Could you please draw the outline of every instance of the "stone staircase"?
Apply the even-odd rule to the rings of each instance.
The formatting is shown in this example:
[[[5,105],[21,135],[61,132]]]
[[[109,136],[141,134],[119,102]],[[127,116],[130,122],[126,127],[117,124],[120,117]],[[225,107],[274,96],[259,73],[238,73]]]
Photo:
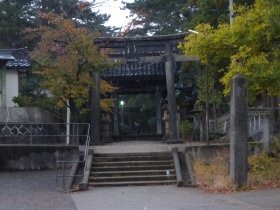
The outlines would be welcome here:
[[[159,153],[137,153],[103,154],[94,154],[91,169],[88,186],[93,187],[118,186],[128,186],[132,185],[136,186],[147,185],[155,185],[176,184],[176,175],[174,163],[171,153],[165,152]]]

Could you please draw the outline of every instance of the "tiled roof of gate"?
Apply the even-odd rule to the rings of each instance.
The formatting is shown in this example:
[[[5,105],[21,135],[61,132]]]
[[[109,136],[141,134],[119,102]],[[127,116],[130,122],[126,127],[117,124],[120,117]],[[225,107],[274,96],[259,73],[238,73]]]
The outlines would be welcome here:
[[[29,68],[30,66],[30,62],[28,49],[26,48],[20,48],[18,49],[0,49],[0,59],[4,60],[8,60],[5,66],[6,69],[22,69]]]
[[[143,76],[150,76],[165,75],[163,63],[127,63],[119,66],[119,67],[107,69],[104,73],[104,77],[106,78],[115,77],[124,77]]]

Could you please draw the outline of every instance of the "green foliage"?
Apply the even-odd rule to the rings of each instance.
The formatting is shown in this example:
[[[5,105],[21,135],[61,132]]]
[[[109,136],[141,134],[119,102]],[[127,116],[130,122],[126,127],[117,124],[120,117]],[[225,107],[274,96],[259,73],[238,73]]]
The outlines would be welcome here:
[[[198,91],[198,95],[197,102],[195,103],[202,104],[206,102],[206,94],[208,94],[208,102],[212,104],[220,104],[222,101],[222,92],[221,92],[219,87],[215,87],[217,84],[213,74],[213,72],[211,76],[210,74],[211,72],[207,74],[205,71],[199,76],[197,83]]]
[[[182,12],[186,19],[184,22],[183,27],[185,29],[195,28],[198,24],[201,24],[206,23],[211,25],[212,26],[216,27],[220,24],[229,22],[229,1],[227,0],[188,0],[190,1],[186,1],[186,5],[182,8]],[[254,2],[254,0],[234,0],[234,5],[252,5]]]
[[[130,34],[135,35],[145,35],[149,33],[156,34],[167,34],[174,33],[178,32],[181,28],[184,18],[182,15],[181,9],[186,2],[185,0],[136,0],[132,3],[125,3],[125,8],[129,9],[133,18],[131,23],[127,30]]]
[[[98,31],[103,34],[112,34],[115,30],[103,25],[109,18],[109,16],[105,14],[100,14],[98,10],[92,10],[92,8],[98,6],[95,1],[67,0],[55,0],[57,1],[49,0],[38,1],[24,0],[2,0],[0,3],[0,48],[28,47],[29,49],[33,49],[34,45],[39,40],[31,40],[26,37],[24,31],[26,27],[32,27],[30,28],[38,27],[41,23],[45,23],[45,20],[42,20],[39,14],[43,12],[44,13],[52,12],[56,14],[63,14],[64,17],[69,19],[76,20],[76,23],[80,25],[88,28],[92,31]]]
[[[130,130],[128,126],[124,124],[120,123],[119,126],[119,131],[120,135],[126,135],[130,134],[131,131]]]
[[[170,34],[189,30],[187,29],[193,28],[197,25],[203,23],[208,23],[216,27],[220,23],[229,22],[228,0],[155,0],[136,0],[132,3],[124,3],[124,7],[130,11],[132,19],[131,23],[128,27],[126,32],[130,35],[164,34]],[[234,3],[238,5],[243,4],[251,5],[255,0],[235,0]]]
[[[187,37],[185,43],[179,46],[185,54],[198,56],[202,64],[207,65],[210,70],[220,77],[220,80],[224,86],[224,94],[228,95],[230,91],[230,84],[232,77],[238,74],[242,74],[249,79],[249,93],[252,98],[261,93],[266,93],[272,96],[280,94],[280,73],[279,69],[280,65],[280,50],[278,46],[280,30],[280,21],[275,21],[280,14],[280,5],[278,0],[256,0],[256,3],[250,7],[237,7],[235,12],[236,16],[232,25],[226,24],[220,24],[216,29],[208,24],[199,24],[195,29],[200,34],[192,34]]]
[[[22,33],[25,27],[32,27],[35,23],[32,17],[36,16],[36,8],[33,7],[32,4],[33,1],[27,0],[20,0],[22,1],[14,0],[2,0],[0,3],[0,38],[1,36],[0,43],[0,48],[6,48],[23,47],[30,43],[28,43]]]
[[[279,184],[280,176],[280,162],[273,158],[268,156],[265,152],[262,152],[258,155],[254,155],[249,157],[248,160],[249,168],[250,168],[248,176],[248,185],[249,187],[268,184],[270,183]]]
[[[236,190],[232,184],[229,174],[229,151],[223,151],[216,154],[212,159],[205,161],[198,159],[194,159],[194,170],[196,182],[201,189],[209,191],[231,191]],[[260,153],[261,154],[250,156],[248,159],[249,170],[247,184],[238,190],[264,188],[280,187],[280,161],[270,157],[264,152]]]
[[[27,107],[32,106],[32,97],[24,95],[22,96],[13,97],[12,101],[20,107]]]
[[[260,153],[262,154],[251,156],[248,158],[248,162],[250,169],[253,173],[262,173],[267,176],[268,173],[271,167],[271,158],[264,152]]]
[[[194,127],[193,123],[187,120],[183,120],[185,121],[181,121],[179,127],[179,129],[181,133],[183,138],[185,139],[189,138],[193,131]]]
[[[64,118],[63,115],[63,109],[59,109],[56,105],[56,99],[50,96],[43,96],[37,97],[34,95],[21,95],[13,98],[13,102],[17,104],[20,107],[40,107],[58,116],[62,119]]]
[[[43,14],[42,12],[42,18],[46,20],[49,24],[41,25],[39,28],[26,30],[33,36],[34,34],[40,36],[40,41],[35,49],[32,53],[32,57],[36,64],[33,71],[39,75],[42,79],[41,85],[46,90],[50,91],[51,95],[56,99],[58,108],[61,108],[66,106],[68,99],[70,103],[70,108],[72,112],[79,114],[81,109],[86,107],[88,100],[89,91],[92,86],[92,80],[90,76],[90,71],[102,71],[107,65],[106,58],[106,52],[100,52],[96,46],[94,46],[93,41],[99,34],[91,33],[88,29],[77,27],[76,23],[73,21],[51,13]],[[102,81],[100,87],[102,93],[111,92],[113,89],[109,83]],[[108,100],[101,104],[107,110],[113,104]]]
[[[62,15],[63,14],[64,19],[70,19],[75,20],[76,24],[80,26],[88,28],[91,31],[97,31],[100,33],[104,34],[112,32],[110,28],[105,26],[104,27],[104,23],[111,17],[106,14],[102,14],[98,13],[101,11],[92,9],[99,6],[99,2],[98,4],[95,0],[90,1],[74,0],[55,0],[57,1],[49,0],[45,0],[37,4],[42,7],[41,8],[40,12],[47,13],[51,12],[58,15]]]

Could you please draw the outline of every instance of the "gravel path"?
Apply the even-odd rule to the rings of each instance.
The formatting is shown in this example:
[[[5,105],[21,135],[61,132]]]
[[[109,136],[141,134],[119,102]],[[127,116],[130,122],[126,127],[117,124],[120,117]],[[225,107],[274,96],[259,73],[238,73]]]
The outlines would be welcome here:
[[[12,172],[0,172],[0,210],[77,210],[77,209],[70,195],[57,190],[56,187],[55,176],[56,178],[56,171],[51,170],[49,171],[34,171]]]

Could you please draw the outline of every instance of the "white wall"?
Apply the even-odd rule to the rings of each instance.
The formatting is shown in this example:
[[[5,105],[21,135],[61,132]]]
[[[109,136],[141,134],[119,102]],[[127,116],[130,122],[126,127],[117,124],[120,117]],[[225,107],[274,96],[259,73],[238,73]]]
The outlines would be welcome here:
[[[13,107],[17,105],[15,104],[12,102],[13,97],[18,96],[19,92],[18,71],[17,73],[17,70],[6,70],[6,88],[5,86],[6,94],[6,106],[9,107]]]

